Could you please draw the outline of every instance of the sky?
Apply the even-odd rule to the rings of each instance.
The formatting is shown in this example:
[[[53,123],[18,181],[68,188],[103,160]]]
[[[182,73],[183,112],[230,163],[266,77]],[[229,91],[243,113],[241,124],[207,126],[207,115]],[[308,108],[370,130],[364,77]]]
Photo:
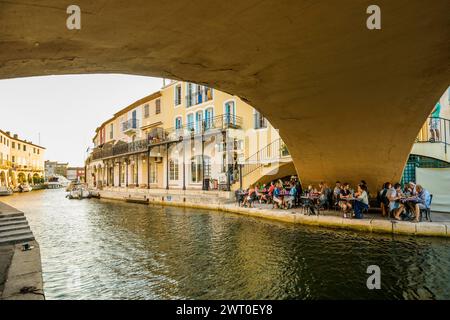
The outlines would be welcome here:
[[[9,131],[13,134],[18,134],[19,138],[38,144],[46,148],[45,160],[68,162],[70,166],[84,166],[87,148],[92,146],[92,139],[98,126],[122,108],[151,93],[158,90],[162,87],[162,79],[138,76],[107,74],[97,74],[93,75],[69,75],[21,78],[0,80],[0,130]]]

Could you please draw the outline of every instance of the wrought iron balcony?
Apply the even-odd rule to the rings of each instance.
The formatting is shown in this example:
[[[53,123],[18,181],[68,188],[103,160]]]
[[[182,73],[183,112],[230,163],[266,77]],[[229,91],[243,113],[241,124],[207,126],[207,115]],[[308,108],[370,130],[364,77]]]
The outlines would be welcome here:
[[[147,138],[133,142],[128,143],[124,142],[118,142],[115,146],[107,145],[100,147],[94,148],[91,155],[93,160],[102,159],[117,156],[142,152],[147,151],[149,147],[163,143],[182,140],[185,137],[200,134],[206,134],[233,128],[238,130],[242,125],[242,118],[234,115],[221,115],[215,117],[209,118],[194,124],[190,123],[186,125],[168,129],[159,128],[155,128],[148,133]]]
[[[213,89],[208,87],[204,87],[203,89],[198,91],[192,92],[186,96],[186,103],[187,107],[188,107],[200,104],[205,102],[210,101],[213,99]]]
[[[8,160],[0,160],[0,167],[10,167],[12,166],[12,162]]]
[[[135,133],[139,128],[139,120],[135,118],[132,118],[122,123],[122,132],[126,134],[131,133]]]
[[[257,113],[255,113],[254,116],[254,129],[268,128],[267,127],[267,121],[261,114]]]
[[[238,129],[242,127],[242,118],[238,116],[230,115],[221,115],[205,119],[199,122],[191,122],[184,125],[172,128],[166,130],[169,140],[179,140],[184,137],[189,136],[201,134],[211,133],[218,130],[234,129]]]
[[[144,152],[148,149],[148,139],[143,139],[128,143],[120,142],[113,146],[105,146],[101,148],[95,148],[92,153],[92,160],[95,160],[107,158],[115,156]]]

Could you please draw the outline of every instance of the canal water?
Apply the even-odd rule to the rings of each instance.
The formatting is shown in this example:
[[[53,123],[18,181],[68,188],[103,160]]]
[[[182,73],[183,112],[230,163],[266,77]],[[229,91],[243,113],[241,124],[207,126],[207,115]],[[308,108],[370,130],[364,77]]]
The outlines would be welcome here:
[[[347,231],[339,231],[279,223],[220,212],[134,204],[105,200],[67,200],[63,190],[42,190],[0,199],[25,212],[36,238],[40,244],[43,268],[44,288],[47,299],[363,299],[450,299],[450,241],[445,239],[378,235]],[[368,290],[366,284],[369,274],[365,273],[369,265],[378,265],[381,270],[381,290]]]

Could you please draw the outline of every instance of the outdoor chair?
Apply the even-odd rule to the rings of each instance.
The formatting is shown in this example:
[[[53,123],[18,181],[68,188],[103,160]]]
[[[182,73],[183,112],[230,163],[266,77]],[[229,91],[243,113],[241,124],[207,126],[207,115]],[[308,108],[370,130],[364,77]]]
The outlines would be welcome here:
[[[243,191],[239,189],[240,190],[236,190],[235,193],[236,202],[238,206],[241,206],[241,204],[244,200],[244,193]]]
[[[430,196],[430,202],[429,207],[425,209],[421,209],[420,212],[420,221],[424,220],[423,219],[423,215],[425,215],[426,219],[430,222],[432,222],[431,215],[431,205],[433,197],[432,193]]]
[[[258,195],[257,197],[256,192],[253,192],[251,196],[249,202],[248,200],[249,206],[250,207],[254,207],[253,203],[256,202],[258,202]]]

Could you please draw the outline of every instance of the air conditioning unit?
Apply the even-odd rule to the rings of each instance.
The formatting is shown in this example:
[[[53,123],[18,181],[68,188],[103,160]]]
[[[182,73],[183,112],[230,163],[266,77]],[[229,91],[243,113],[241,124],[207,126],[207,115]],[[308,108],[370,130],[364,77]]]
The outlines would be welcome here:
[[[162,163],[163,159],[162,157],[155,157],[155,163]]]

